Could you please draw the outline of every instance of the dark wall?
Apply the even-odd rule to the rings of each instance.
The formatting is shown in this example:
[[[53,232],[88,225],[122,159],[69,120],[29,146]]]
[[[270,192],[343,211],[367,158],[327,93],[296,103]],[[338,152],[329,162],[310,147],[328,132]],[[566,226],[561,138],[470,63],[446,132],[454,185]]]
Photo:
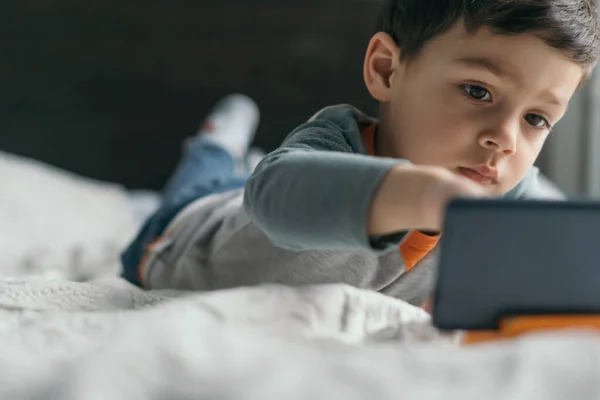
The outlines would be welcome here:
[[[299,1],[264,0],[260,1],[150,0],[139,2],[116,0],[5,0],[0,3],[0,88],[0,149],[36,158],[87,176],[122,183],[130,187],[160,188],[177,159],[182,139],[195,131],[206,112],[219,97],[231,92],[242,92],[254,97],[261,107],[262,119],[255,144],[266,150],[273,149],[294,126],[302,122],[324,105],[347,101],[372,112],[373,105],[362,83],[362,60],[377,11],[377,1],[327,0]]]

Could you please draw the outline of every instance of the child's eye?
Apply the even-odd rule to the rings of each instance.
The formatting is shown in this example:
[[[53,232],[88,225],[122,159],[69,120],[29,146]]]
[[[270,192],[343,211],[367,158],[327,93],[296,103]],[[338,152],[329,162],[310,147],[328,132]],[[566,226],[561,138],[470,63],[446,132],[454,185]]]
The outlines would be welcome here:
[[[491,101],[491,93],[486,89],[480,86],[468,84],[464,84],[460,86],[464,93],[472,99],[479,101]]]
[[[525,116],[525,119],[528,123],[534,127],[539,128],[546,128],[550,129],[551,127],[550,123],[543,117],[539,115],[530,113]]]

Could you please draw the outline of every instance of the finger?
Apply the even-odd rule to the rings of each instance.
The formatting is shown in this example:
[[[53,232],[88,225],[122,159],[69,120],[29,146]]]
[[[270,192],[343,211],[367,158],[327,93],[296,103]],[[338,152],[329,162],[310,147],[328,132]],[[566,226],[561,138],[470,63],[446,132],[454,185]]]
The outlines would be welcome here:
[[[449,172],[446,174],[441,174],[432,179],[425,188],[422,200],[422,211],[426,217],[426,219],[433,229],[440,229],[444,218],[445,212],[449,202],[457,198],[485,198],[491,196],[486,189],[482,186],[464,177]]]

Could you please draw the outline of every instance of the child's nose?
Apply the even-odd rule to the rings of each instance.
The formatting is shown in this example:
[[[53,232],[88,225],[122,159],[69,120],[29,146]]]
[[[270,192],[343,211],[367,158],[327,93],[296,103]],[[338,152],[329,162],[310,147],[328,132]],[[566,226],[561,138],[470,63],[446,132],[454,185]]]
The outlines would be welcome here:
[[[516,153],[519,133],[519,123],[512,120],[506,120],[492,128],[490,128],[481,133],[478,139],[481,146],[487,149],[502,153],[508,156]]]

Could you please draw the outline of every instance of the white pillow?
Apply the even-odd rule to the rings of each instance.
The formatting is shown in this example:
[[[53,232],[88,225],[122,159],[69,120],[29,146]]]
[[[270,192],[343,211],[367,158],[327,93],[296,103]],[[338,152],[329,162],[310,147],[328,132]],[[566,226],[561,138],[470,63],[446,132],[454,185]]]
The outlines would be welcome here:
[[[35,275],[55,276],[76,280],[85,280],[93,277],[119,273],[119,252],[132,237],[137,227],[126,190],[117,185],[87,179],[40,162],[9,154],[0,152],[0,275],[18,276]]]

